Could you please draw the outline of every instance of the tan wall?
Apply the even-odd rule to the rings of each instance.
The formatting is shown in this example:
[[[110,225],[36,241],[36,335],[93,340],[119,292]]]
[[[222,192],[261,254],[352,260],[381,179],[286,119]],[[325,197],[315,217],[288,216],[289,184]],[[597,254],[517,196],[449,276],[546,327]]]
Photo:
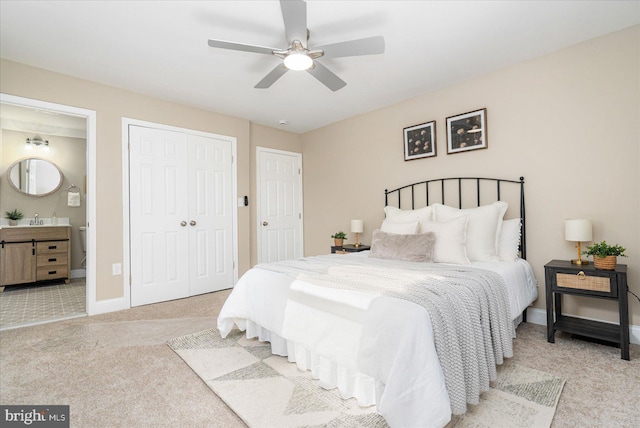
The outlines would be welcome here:
[[[86,171],[86,140],[76,138],[57,136],[51,137],[40,133],[41,137],[50,141],[50,153],[45,153],[38,149],[34,149],[28,152],[24,149],[26,137],[33,138],[34,134],[2,129],[2,143],[0,151],[0,213],[16,209],[22,212],[26,218],[32,218],[36,212],[42,218],[50,218],[55,211],[57,217],[62,218],[67,217],[72,226],[71,241],[72,246],[71,255],[71,269],[82,269],[81,263],[84,256],[82,251],[78,227],[86,224],[86,201],[83,184]],[[59,168],[63,175],[63,183],[61,189],[50,195],[38,197],[23,195],[10,186],[5,174],[8,168],[16,161],[27,157],[37,157],[49,160]],[[81,208],[67,207],[67,188],[74,183],[81,191]]]
[[[255,196],[257,193],[256,160],[256,147],[263,147],[298,153],[302,153],[302,136],[297,134],[278,129],[255,124],[251,123],[250,166],[250,191],[252,196],[250,205],[251,225],[250,223],[251,239],[251,267],[257,263],[257,216]],[[239,197],[244,196],[239,194]]]
[[[2,59],[0,77],[0,91],[3,93],[93,110],[97,111],[97,145],[96,149],[97,165],[96,191],[97,215],[96,223],[97,267],[97,300],[122,297],[122,276],[112,276],[111,269],[112,263],[122,262],[123,255],[122,220],[122,119],[124,117],[236,137],[238,154],[238,195],[249,194],[250,142],[250,125],[249,121],[152,98],[96,83],[8,61]],[[244,273],[250,266],[249,210],[238,209],[239,274]]]
[[[485,176],[517,179],[523,175],[526,180],[528,256],[537,277],[540,297],[534,306],[544,308],[544,264],[552,259],[568,259],[576,257],[575,245],[564,240],[564,220],[568,218],[587,218],[593,220],[595,241],[605,240],[625,246],[629,257],[618,261],[628,264],[630,289],[640,296],[640,92],[639,81],[640,27],[636,26],[533,60],[314,131],[303,135],[305,211],[305,255],[328,254],[331,243],[330,235],[340,229],[348,231],[350,219],[363,218],[365,225],[363,242],[370,242],[372,230],[379,226],[383,218],[384,190],[431,178],[458,176]],[[446,155],[445,117],[478,109],[487,107],[488,149]],[[437,157],[404,162],[403,157],[403,127],[437,120]],[[598,299],[569,299],[568,312],[587,317],[617,321],[616,306],[611,302]],[[632,296],[629,304],[633,324],[640,325],[640,303]]]

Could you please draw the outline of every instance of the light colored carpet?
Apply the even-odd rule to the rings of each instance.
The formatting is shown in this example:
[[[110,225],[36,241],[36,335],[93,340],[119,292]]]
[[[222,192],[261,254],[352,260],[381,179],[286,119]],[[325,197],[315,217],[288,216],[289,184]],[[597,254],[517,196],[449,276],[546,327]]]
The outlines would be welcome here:
[[[331,427],[388,427],[384,418],[376,413],[375,406],[360,408],[355,399],[342,400],[337,389],[325,390],[311,378],[310,372],[301,371],[285,357],[271,355],[270,344],[244,338],[243,333],[236,330],[226,338],[221,338],[216,328],[172,339],[168,343],[213,391],[225,401],[247,424],[253,428],[326,426]],[[465,415],[454,417],[448,427],[504,427],[541,428],[550,426],[565,380],[553,375],[515,364],[506,364],[498,368],[498,377],[490,390],[482,394],[480,405],[471,406]]]

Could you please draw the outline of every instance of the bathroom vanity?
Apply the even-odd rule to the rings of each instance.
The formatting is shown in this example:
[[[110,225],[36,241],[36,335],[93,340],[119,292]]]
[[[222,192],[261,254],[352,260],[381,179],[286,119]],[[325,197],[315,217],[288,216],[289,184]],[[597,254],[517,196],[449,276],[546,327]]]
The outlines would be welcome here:
[[[70,282],[71,244],[70,246],[71,225],[59,225],[55,226],[41,225],[34,226],[12,226],[0,228],[0,286],[30,283],[55,279],[64,279],[66,284]]]

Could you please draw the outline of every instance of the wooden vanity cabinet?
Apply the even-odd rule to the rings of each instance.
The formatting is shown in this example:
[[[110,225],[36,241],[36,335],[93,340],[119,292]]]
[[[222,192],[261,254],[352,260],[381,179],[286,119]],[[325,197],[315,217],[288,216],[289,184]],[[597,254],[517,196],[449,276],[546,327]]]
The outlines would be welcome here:
[[[34,227],[0,228],[0,286],[22,284],[54,279],[65,279],[66,284],[70,282],[70,239],[71,227],[61,226],[40,226]]]
[[[1,245],[0,252],[0,286],[15,284],[29,283],[36,281],[36,269],[35,244],[30,243],[8,243]]]

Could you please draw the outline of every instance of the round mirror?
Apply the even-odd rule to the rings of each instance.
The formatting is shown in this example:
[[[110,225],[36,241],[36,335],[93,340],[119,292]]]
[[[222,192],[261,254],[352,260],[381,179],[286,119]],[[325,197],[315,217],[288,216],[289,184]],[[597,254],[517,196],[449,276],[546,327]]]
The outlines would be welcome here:
[[[24,194],[32,196],[46,196],[58,190],[62,184],[63,180],[63,175],[56,165],[45,159],[33,158],[28,158],[17,161],[9,167],[7,174],[9,182],[14,189]]]

